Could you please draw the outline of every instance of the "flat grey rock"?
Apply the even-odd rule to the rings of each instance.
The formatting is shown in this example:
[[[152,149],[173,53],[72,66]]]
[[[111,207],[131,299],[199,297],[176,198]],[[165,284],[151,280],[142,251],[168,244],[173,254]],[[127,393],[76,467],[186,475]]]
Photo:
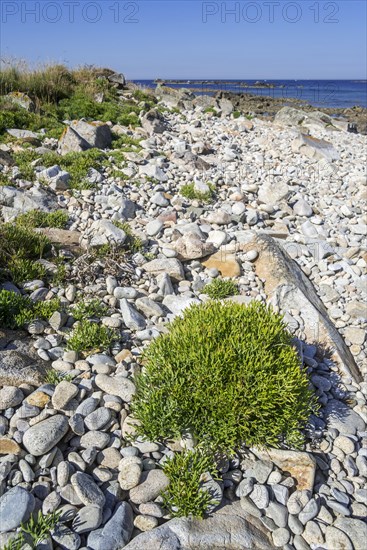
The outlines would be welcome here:
[[[151,531],[143,533],[134,538],[125,548],[129,550],[219,550],[273,550],[274,546],[271,542],[266,528],[257,520],[248,516],[242,511],[238,502],[224,507],[210,517],[203,520],[193,520],[186,518],[174,519]]]
[[[117,550],[126,547],[131,537],[133,529],[133,512],[131,506],[126,502],[122,502],[117,507],[113,515],[103,528],[91,532],[88,537],[88,547],[92,550]],[[153,546],[148,550],[153,550]]]
[[[21,522],[27,522],[33,510],[35,505],[35,500],[34,496],[23,488],[19,487],[14,487],[4,494],[0,499],[0,532],[3,533],[15,529],[20,526]]]

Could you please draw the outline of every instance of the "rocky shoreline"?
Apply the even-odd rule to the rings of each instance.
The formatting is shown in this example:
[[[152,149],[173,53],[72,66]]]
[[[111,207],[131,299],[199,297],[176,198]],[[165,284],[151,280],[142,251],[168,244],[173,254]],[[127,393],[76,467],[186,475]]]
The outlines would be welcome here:
[[[342,122],[299,103],[284,108],[277,100],[222,94],[217,97],[195,98],[189,93],[158,88],[156,108],[140,112],[140,125],[134,128],[110,123],[71,121],[60,140],[13,128],[18,141],[0,144],[0,164],[9,184],[0,186],[0,210],[3,222],[13,222],[20,214],[37,209],[49,214],[59,207],[69,215],[66,229],[38,229],[49,237],[63,259],[66,278],[59,285],[35,278],[20,286],[5,280],[0,288],[28,295],[35,302],[59,298],[60,306],[48,319],[34,320],[21,330],[0,328],[0,547],[4,547],[33,513],[59,512],[57,524],[38,548],[78,550],[161,549],[304,550],[362,550],[365,545],[367,505],[367,439],[365,309],[367,251],[364,242],[366,231],[366,136],[347,132],[348,122],[359,122],[366,112],[354,113]],[[227,299],[246,304],[253,300],[270,303],[283,314],[320,403],[320,413],[311,417],[307,427],[307,444],[303,450],[243,448],[236,456],[219,464],[219,481],[209,477],[203,485],[220,502],[204,520],[170,519],[161,496],[169,481],[162,468],[166,459],[185,447],[185,441],[159,443],[136,436],[130,405],[143,349],[192,303],[206,302],[205,286],[220,277],[233,280],[240,293]],[[102,149],[111,161],[88,171],[89,189],[73,190],[68,185],[70,174],[57,164],[47,168],[41,159],[51,151],[60,156],[93,148]],[[82,313],[87,321],[115,332],[110,345],[77,351],[68,345],[78,326],[77,304],[95,299],[104,307]],[[25,179],[13,158],[26,142],[38,158],[31,163],[35,181]],[[110,133],[130,138],[131,147],[115,158]],[[125,256],[95,254],[102,247],[120,247],[129,242],[130,248]],[[45,372],[54,372],[54,382],[45,382]],[[26,535],[22,548],[33,548]]]

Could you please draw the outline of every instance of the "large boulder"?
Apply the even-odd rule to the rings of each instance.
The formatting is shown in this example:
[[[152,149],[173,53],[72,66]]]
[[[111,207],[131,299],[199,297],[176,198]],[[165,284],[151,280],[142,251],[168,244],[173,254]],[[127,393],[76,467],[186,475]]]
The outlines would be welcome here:
[[[140,534],[125,546],[125,550],[150,550],[154,549],[167,550],[262,550],[271,550],[275,549],[270,540],[270,536],[268,531],[259,520],[248,515],[241,509],[241,505],[237,502],[230,505],[225,505],[210,517],[203,520],[184,518],[173,519],[153,530]]]
[[[28,190],[20,190],[10,186],[0,187],[0,210],[5,222],[14,220],[19,214],[27,212],[31,210],[40,210],[44,212],[48,212],[56,210],[58,206],[55,194],[46,189],[34,187]]]
[[[318,296],[313,285],[298,265],[278,243],[270,236],[260,233],[253,241],[245,245],[244,250],[257,250],[258,256],[255,265],[257,275],[265,281],[265,292],[271,299],[272,303],[282,311],[287,312],[294,308],[294,303],[302,313],[305,327],[304,331],[307,338],[310,342],[316,342],[330,350],[332,358],[338,365],[358,382],[362,382],[362,375],[352,355],[343,338],[334,325],[330,318],[324,305]]]
[[[164,132],[167,128],[167,122],[163,116],[157,109],[152,109],[141,117],[141,123],[144,130],[150,135],[156,133],[160,134]]]
[[[172,246],[174,250],[178,253],[178,258],[181,260],[191,260],[201,258],[209,255],[214,253],[216,249],[213,243],[209,242],[206,242],[195,233],[194,232],[186,233],[175,241]]]
[[[84,120],[72,121],[74,122],[65,130],[60,139],[59,142],[58,152],[62,155],[71,152],[78,152],[86,150],[90,148],[95,148],[104,149],[110,146],[112,141],[112,136],[110,128],[107,124],[99,121],[88,122]]]
[[[34,112],[35,110],[35,105],[34,103],[28,95],[22,92],[20,92],[14,91],[16,92],[12,92],[4,97],[12,103],[24,109],[29,112]]]
[[[292,149],[295,151],[305,155],[310,158],[321,159],[325,159],[328,161],[338,160],[340,156],[338,152],[332,144],[328,141],[316,138],[310,135],[306,135],[301,133],[299,137],[295,139],[292,145]]]
[[[105,219],[101,219],[93,222],[91,226],[86,233],[80,240],[80,244],[83,248],[94,247],[109,244],[120,246],[122,246],[127,237],[126,233],[111,222]]]

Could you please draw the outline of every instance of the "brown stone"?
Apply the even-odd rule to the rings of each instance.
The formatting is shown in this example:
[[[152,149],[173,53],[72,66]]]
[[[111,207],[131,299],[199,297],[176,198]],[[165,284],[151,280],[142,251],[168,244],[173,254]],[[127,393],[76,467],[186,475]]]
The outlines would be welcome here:
[[[18,455],[21,453],[21,449],[17,442],[11,439],[9,439],[5,437],[1,437],[0,440],[0,455],[4,455],[13,454]]]
[[[222,250],[216,253],[211,255],[207,260],[203,262],[203,265],[208,268],[217,268],[223,277],[236,277],[240,276],[241,272],[240,264],[236,259],[235,254],[229,253]]]
[[[297,480],[297,490],[309,490],[312,492],[314,483],[316,467],[316,461],[310,453],[297,451],[285,450],[271,448],[266,450],[250,449],[255,453],[257,457],[263,460],[270,460],[280,469],[285,473],[289,473],[293,478]]]
[[[50,400],[50,396],[41,391],[38,391],[34,392],[26,398],[26,402],[30,405],[35,406],[40,408],[44,408],[49,402]]]
[[[117,363],[124,361],[127,359],[132,358],[133,356],[130,350],[126,349],[122,349],[115,357],[115,359]]]

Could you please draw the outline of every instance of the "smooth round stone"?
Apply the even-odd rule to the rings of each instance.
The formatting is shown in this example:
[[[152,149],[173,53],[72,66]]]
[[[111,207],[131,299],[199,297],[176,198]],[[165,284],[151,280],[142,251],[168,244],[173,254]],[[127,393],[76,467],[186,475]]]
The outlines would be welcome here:
[[[289,542],[290,538],[290,532],[285,528],[278,528],[272,532],[272,536],[274,545],[281,548]]]
[[[42,512],[45,516],[46,515],[56,510],[61,502],[61,498],[60,494],[55,491],[53,491],[46,497],[42,504]]]
[[[26,402],[23,402],[22,406],[17,410],[17,416],[21,419],[31,418],[38,415],[40,413],[40,409],[36,406],[31,405]]]
[[[69,503],[71,505],[76,506],[80,506],[83,504],[76,492],[74,488],[71,484],[68,484],[62,488],[60,492],[60,497],[61,495],[62,499]]]
[[[34,472],[30,466],[25,460],[21,459],[18,465],[21,472],[23,476],[24,481],[27,482],[31,482],[34,480],[35,476]]]
[[[349,497],[345,493],[338,489],[334,487],[331,490],[331,495],[339,502],[347,506],[348,506],[350,501]]]
[[[0,410],[5,410],[16,406],[20,404],[24,399],[24,395],[22,391],[18,388],[11,386],[4,386],[0,391]]]
[[[80,403],[75,412],[78,414],[82,415],[84,417],[88,416],[91,413],[98,407],[99,401],[98,399],[91,397],[89,397]]]
[[[39,408],[42,409],[48,404],[50,400],[50,396],[47,394],[41,391],[35,391],[26,398],[25,402],[31,405]]]
[[[317,501],[313,498],[306,504],[306,505],[303,509],[299,514],[299,519],[304,525],[309,521],[316,517],[319,511],[319,505]]]
[[[139,485],[130,490],[130,500],[135,504],[140,504],[155,500],[159,495],[163,491],[169,486],[169,480],[166,475],[162,470],[155,469],[147,472],[143,472]]]
[[[267,484],[274,485],[274,484],[278,484],[281,482],[282,478],[282,476],[280,472],[276,471],[272,471],[267,481]]]
[[[299,514],[309,501],[310,499],[310,492],[305,490],[301,491],[297,490],[288,498],[287,506],[289,513],[295,515]]]
[[[81,544],[81,539],[78,533],[76,533],[64,525],[62,524],[57,524],[55,528],[51,533],[52,538],[62,550],[78,550]]]
[[[302,535],[303,537],[309,545],[315,545],[315,546],[323,544],[324,540],[323,534],[317,522],[313,521],[309,521],[305,526],[305,529]]]
[[[158,504],[154,502],[147,502],[149,503],[144,503],[140,505],[139,506],[139,512],[144,515],[147,515],[152,516],[157,518],[161,518],[164,516],[164,512],[161,506]]]
[[[236,496],[240,498],[245,497],[250,494],[253,489],[255,481],[254,478],[246,478],[241,481],[241,482],[236,489]]]
[[[304,526],[303,525],[299,520],[297,515],[294,515],[290,514],[288,518],[288,525],[293,534],[297,535],[301,535],[302,534],[304,530]]]
[[[75,397],[78,393],[78,387],[70,382],[66,381],[63,381],[56,385],[55,391],[52,397],[52,403],[54,408],[58,410],[65,408],[69,401]]]
[[[90,431],[83,435],[80,439],[80,446],[84,448],[93,447],[99,450],[104,449],[108,444],[110,440],[110,434],[98,431]]]
[[[135,393],[135,386],[133,382],[129,379],[118,376],[111,377],[107,375],[102,374],[98,374],[95,379],[96,386],[106,393],[112,395],[119,397],[126,402],[130,402],[132,398]]]
[[[105,497],[101,490],[89,475],[81,472],[77,472],[71,476],[71,483],[74,488],[76,493],[84,505],[94,504],[97,506],[103,507],[105,503]]]
[[[288,511],[286,507],[276,502],[270,502],[266,510],[266,515],[272,519],[278,527],[286,527],[288,518]]]
[[[271,488],[273,494],[275,498],[280,504],[285,505],[286,505],[288,500],[289,494],[289,489],[283,485],[277,484],[273,484]]]
[[[63,461],[57,465],[57,484],[61,487],[65,487],[67,484],[69,480],[71,474],[71,470],[69,462]]]
[[[142,473],[142,460],[137,457],[132,456],[130,457],[123,458],[120,462],[118,467],[119,469],[118,481],[122,490],[129,490],[135,487],[139,484]]]
[[[334,441],[334,446],[338,447],[340,449],[347,455],[353,453],[355,449],[355,445],[353,440],[348,437],[343,435],[339,435]]]
[[[263,460],[257,460],[251,468],[247,469],[244,474],[247,477],[253,477],[260,484],[266,483],[269,476],[273,469],[273,464],[271,461]]]
[[[135,289],[131,287],[116,287],[114,290],[113,294],[115,298],[120,299],[135,299],[138,295],[138,291]]]
[[[253,490],[249,495],[251,499],[254,503],[259,509],[263,509],[267,507],[269,503],[269,492],[265,485],[256,484],[258,485],[255,485]]]
[[[80,534],[89,532],[94,530],[98,528],[101,524],[103,515],[101,507],[93,505],[89,505],[84,507],[80,509],[73,520],[72,527],[75,532]]]
[[[25,432],[23,439],[23,444],[29,453],[35,456],[40,456],[45,454],[53,448],[64,436],[67,433],[69,426],[67,417],[60,415],[55,415],[32,426]]]
[[[344,516],[350,516],[351,512],[347,506],[339,502],[329,500],[326,501],[327,506],[335,512]]]
[[[137,515],[134,521],[134,526],[141,531],[145,532],[154,529],[158,524],[158,520],[156,517],[147,515]]]
[[[99,430],[107,424],[111,418],[111,410],[104,407],[100,407],[85,417],[84,422],[86,426],[89,430]]]
[[[121,454],[117,449],[110,447],[99,452],[97,456],[97,461],[99,465],[105,468],[117,469],[121,460]]]
[[[332,526],[327,526],[325,533],[325,539],[327,547],[334,550],[354,550],[354,547],[350,539],[347,534],[340,530]]]
[[[256,260],[258,256],[258,251],[256,250],[250,250],[245,254],[246,260],[252,262]]]
[[[33,511],[35,504],[35,500],[34,496],[23,488],[19,487],[14,487],[1,496],[0,501],[0,532],[6,532],[18,528],[21,523],[25,523],[30,517]]]

